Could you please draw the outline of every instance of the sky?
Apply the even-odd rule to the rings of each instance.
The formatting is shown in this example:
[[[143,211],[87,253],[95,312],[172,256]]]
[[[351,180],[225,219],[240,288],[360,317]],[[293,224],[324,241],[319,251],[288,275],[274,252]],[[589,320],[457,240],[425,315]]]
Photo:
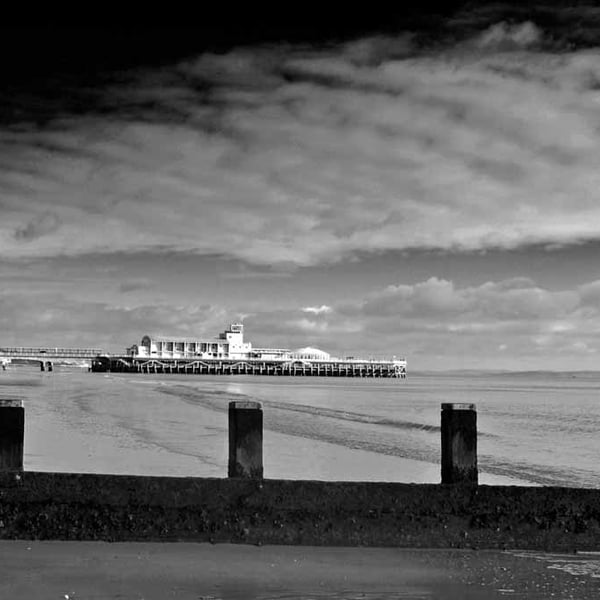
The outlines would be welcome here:
[[[212,336],[239,319],[254,346],[317,347],[339,356],[405,357],[411,370],[470,369],[597,369],[600,345],[600,9],[592,3],[548,1],[537,3],[430,3],[369,13],[287,15],[254,11],[236,15],[212,13],[199,23],[124,22],[115,24],[13,23],[2,25],[0,108],[0,346],[27,345],[94,347],[117,354],[146,335]]]

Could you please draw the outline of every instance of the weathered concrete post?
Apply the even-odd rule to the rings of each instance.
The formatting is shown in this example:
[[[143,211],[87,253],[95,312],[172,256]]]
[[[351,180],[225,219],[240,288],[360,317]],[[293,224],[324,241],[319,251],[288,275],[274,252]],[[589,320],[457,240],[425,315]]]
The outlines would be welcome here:
[[[477,456],[477,416],[474,404],[452,403],[442,403],[441,408],[441,448],[442,454],[441,463],[442,484],[455,484],[459,483],[477,485],[478,481]]]
[[[261,403],[249,401],[231,401],[229,405],[229,452],[228,477],[235,477],[257,479],[262,479],[263,475],[263,413]]]
[[[0,399],[0,472],[5,471],[23,471],[23,466],[24,419],[24,410],[22,400]]]

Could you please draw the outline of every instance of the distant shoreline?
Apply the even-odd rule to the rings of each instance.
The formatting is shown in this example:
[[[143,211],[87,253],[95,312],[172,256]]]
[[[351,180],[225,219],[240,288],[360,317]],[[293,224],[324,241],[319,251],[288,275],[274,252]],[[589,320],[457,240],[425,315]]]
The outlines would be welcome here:
[[[446,376],[483,376],[490,375],[494,376],[498,375],[535,376],[537,375],[542,376],[559,377],[572,375],[579,376],[593,376],[600,377],[600,369],[596,371],[592,370],[569,370],[565,371],[547,370],[529,370],[475,369],[449,369],[447,370],[410,370],[409,377],[419,376],[420,377],[441,375]]]

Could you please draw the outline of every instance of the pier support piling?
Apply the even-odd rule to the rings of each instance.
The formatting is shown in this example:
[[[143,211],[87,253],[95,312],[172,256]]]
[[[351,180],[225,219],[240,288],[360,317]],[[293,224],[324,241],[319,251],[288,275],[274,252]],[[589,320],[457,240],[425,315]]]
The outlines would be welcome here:
[[[0,399],[0,472],[11,471],[23,471],[24,411],[22,400]]]
[[[249,401],[234,401],[229,403],[229,452],[228,477],[234,477],[256,479],[263,479],[263,413],[261,403]]]
[[[452,403],[442,403],[441,408],[441,466],[442,484],[466,484],[477,485],[478,481],[477,456],[477,416],[474,404]]]

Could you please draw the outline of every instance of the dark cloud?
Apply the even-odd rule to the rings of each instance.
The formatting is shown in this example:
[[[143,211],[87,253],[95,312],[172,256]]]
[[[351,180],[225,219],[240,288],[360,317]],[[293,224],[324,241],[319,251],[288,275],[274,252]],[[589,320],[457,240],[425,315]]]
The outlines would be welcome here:
[[[131,82],[142,69],[158,70],[203,54],[221,55],[240,47],[302,45],[307,48],[325,50],[333,45],[343,46],[346,57],[355,65],[374,68],[391,59],[405,58],[415,52],[440,51],[469,40],[482,50],[535,46],[540,41],[546,49],[571,50],[596,46],[600,37],[600,9],[592,2],[547,1],[520,3],[448,1],[438,2],[400,3],[367,11],[345,7],[343,11],[323,8],[291,12],[256,7],[231,11],[205,7],[201,19],[190,19],[190,23],[166,17],[158,19],[136,14],[128,18],[119,10],[120,19],[105,21],[98,15],[90,22],[68,26],[55,16],[28,26],[11,25],[8,17],[0,29],[0,64],[3,74],[3,85],[0,94],[0,125],[29,122],[43,127],[61,116],[136,112],[143,108],[148,116],[157,108],[148,103],[116,106],[104,93],[107,87]],[[195,94],[200,97],[220,75],[216,71],[208,81],[195,80]],[[173,119],[183,117],[171,103],[168,116]],[[536,30],[545,31],[543,40],[537,40]]]

